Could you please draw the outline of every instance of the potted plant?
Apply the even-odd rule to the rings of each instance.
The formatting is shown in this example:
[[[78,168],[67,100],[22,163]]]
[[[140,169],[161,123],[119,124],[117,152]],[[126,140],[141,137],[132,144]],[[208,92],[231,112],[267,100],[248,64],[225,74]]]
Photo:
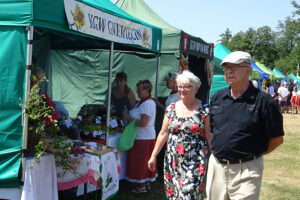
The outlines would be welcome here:
[[[62,133],[59,128],[57,124],[57,120],[58,114],[55,110],[55,107],[51,99],[46,93],[39,94],[43,82],[47,79],[44,77],[33,85],[28,95],[27,99],[24,103],[27,112],[28,122],[28,145],[29,152],[34,149],[34,153],[35,161],[38,162],[40,161],[40,157],[48,150],[54,153],[56,165],[63,167],[65,169],[69,169],[71,168],[70,164],[71,144],[65,144],[60,136],[62,136]]]

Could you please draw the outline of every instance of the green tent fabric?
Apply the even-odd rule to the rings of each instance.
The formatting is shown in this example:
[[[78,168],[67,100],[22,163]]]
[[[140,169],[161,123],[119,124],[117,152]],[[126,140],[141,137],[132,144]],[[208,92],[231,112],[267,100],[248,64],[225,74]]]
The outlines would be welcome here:
[[[292,73],[287,76],[292,79],[297,81],[297,84],[299,88],[300,86],[300,78],[299,78],[293,74]]]
[[[165,21],[150,8],[148,6],[144,1],[136,0],[138,1],[130,1],[120,0],[115,4],[123,10],[135,17],[141,19],[146,22],[150,23],[156,26],[161,28],[163,30],[162,41],[162,48],[161,53],[173,53],[178,51],[180,44],[181,34],[181,30],[170,25]]]
[[[270,79],[274,81],[277,80],[281,80],[284,79],[280,76],[274,73],[273,71],[262,64],[257,62],[255,62],[260,69],[269,74],[270,74]]]
[[[100,50],[52,50],[51,53],[52,75],[49,80],[52,85],[51,91],[53,100],[63,103],[71,117],[76,117],[82,105],[86,103],[91,104],[103,104],[107,93],[108,85],[108,63],[109,51],[104,50],[98,51]],[[134,92],[137,99],[136,87],[137,80],[149,79],[154,86],[156,78],[156,71],[154,70],[157,59],[156,56],[151,53],[131,52],[121,52],[115,51],[114,56],[114,62],[112,74],[114,80],[117,72],[126,72],[128,77],[127,84]],[[170,59],[175,56],[167,54],[161,61],[161,65],[177,66],[177,60]],[[163,94],[168,95],[170,91],[165,86],[165,81],[159,81],[158,94],[163,95]],[[161,67],[160,74],[167,74],[169,69]],[[154,87],[151,94],[155,94],[155,88]],[[160,79],[164,79],[162,75]]]
[[[22,136],[23,132],[22,121],[22,108],[19,103],[24,100],[25,86],[25,82],[27,43],[27,33],[26,26],[34,26],[34,40],[39,40],[46,36],[52,39],[48,45],[55,49],[92,49],[99,48],[108,49],[111,43],[110,41],[71,30],[69,28],[65,13],[63,0],[17,0],[13,1],[0,1],[0,36],[1,40],[0,59],[0,70],[1,74],[0,81],[0,122],[0,188],[6,188],[19,187],[19,180],[18,176],[21,160]],[[115,49],[124,50],[137,50],[147,52],[159,53],[161,45],[161,29],[133,17],[123,11],[108,0],[96,1],[98,0],[77,0],[80,2],[107,13],[114,16],[136,23],[141,24],[152,29],[152,48],[150,49],[136,45],[120,43],[115,43]],[[54,74],[54,76],[59,76],[59,74]]]
[[[229,87],[229,84],[225,81],[224,76],[225,75],[213,75],[212,86],[210,93],[210,100],[212,96],[218,91],[227,87]]]
[[[71,30],[68,27],[68,23],[65,15],[64,4],[64,0],[50,0],[52,1],[44,0],[17,0],[12,2],[6,1],[0,1],[1,12],[0,13],[0,25],[19,26],[35,26],[37,31],[42,35],[46,32],[51,32],[53,36],[52,40],[54,41],[67,36],[58,32],[68,33],[72,33],[77,40],[81,40],[81,43],[71,42],[65,45],[69,48],[99,48],[100,45],[103,48],[109,48],[110,42],[99,38]],[[117,17],[146,26],[152,29],[153,33],[152,38],[152,47],[151,51],[156,52],[160,52],[161,40],[161,29],[146,23],[129,15],[129,14],[120,9],[108,0],[96,1],[98,0],[77,0],[77,1],[93,7],[104,12]],[[142,50],[149,51],[149,49],[137,45],[116,43],[115,47],[121,49],[130,49],[134,48]],[[88,38],[90,39],[83,39],[79,37]],[[102,43],[98,43],[100,39]]]
[[[22,137],[22,108],[20,105],[22,99],[24,99],[24,89],[26,58],[26,48],[27,40],[25,30],[23,27],[14,27],[0,26],[0,36],[1,40],[0,57],[0,102],[0,188],[6,187],[10,188],[19,186],[18,179],[18,175],[21,159]]]
[[[214,64],[214,74],[224,74],[224,70],[223,67],[220,66],[221,63],[226,56],[232,52],[226,47],[226,46],[221,43],[218,43],[214,48],[214,56],[213,60]]]
[[[186,33],[183,31],[170,25],[159,16],[142,0],[120,0],[115,4],[120,8],[133,16],[146,22],[154,25],[163,29],[162,49],[161,52],[164,53],[180,53],[178,52],[189,54],[189,55],[200,56],[204,58],[213,58],[213,53],[212,51],[213,45],[205,42],[205,41],[198,37],[195,37]],[[187,38],[186,42],[187,46],[184,49],[184,39]]]
[[[252,67],[252,72],[250,76],[251,81],[252,80],[254,80],[258,79],[259,81],[261,74],[258,70],[257,70],[253,68]]]

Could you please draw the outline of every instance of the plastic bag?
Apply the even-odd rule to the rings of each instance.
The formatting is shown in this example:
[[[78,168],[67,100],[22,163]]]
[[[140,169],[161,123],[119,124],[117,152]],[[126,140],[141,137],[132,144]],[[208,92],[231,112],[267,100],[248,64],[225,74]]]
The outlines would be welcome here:
[[[118,143],[118,149],[122,151],[126,151],[130,149],[133,146],[138,129],[138,125],[137,127],[135,124],[136,119],[127,125],[120,137]]]

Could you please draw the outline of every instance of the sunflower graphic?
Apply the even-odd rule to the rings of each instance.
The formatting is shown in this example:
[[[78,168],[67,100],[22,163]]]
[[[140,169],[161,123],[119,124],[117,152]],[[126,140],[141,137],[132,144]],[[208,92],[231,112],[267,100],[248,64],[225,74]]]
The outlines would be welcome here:
[[[143,45],[146,46],[147,46],[151,48],[151,46],[148,42],[149,38],[149,36],[146,28],[144,28],[143,32],[143,36],[142,41],[143,39]]]
[[[75,22],[75,24],[77,28],[77,29],[81,29],[82,26],[84,26],[85,22],[84,12],[83,11],[77,3],[76,4],[75,12],[74,13],[72,12],[73,17]]]

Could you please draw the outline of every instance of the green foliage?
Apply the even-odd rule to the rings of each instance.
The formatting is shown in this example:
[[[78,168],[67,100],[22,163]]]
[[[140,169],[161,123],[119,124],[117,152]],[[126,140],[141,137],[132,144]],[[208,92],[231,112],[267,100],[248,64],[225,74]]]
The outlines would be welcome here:
[[[54,153],[55,159],[57,166],[63,167],[65,169],[71,169],[69,162],[71,151],[71,144],[64,144],[62,140],[58,136],[62,134],[57,124],[57,119],[58,113],[56,113],[54,104],[47,94],[39,94],[42,84],[45,80],[47,79],[43,78],[36,83],[31,89],[28,95],[27,100],[23,103],[27,111],[28,123],[28,144],[29,148],[34,147],[36,151],[35,154],[35,162],[39,163],[41,156],[45,153],[46,149],[52,149]]]
[[[300,55],[299,49],[300,43],[300,4],[297,4],[296,1],[291,1],[292,4],[296,10],[289,16],[284,20],[279,22],[277,27],[277,31],[273,31],[270,27],[266,26],[260,27],[256,29],[251,27],[245,32],[241,31],[233,35],[231,31],[227,27],[224,33],[220,34],[220,41],[232,51],[236,51],[239,50],[249,52],[252,56],[253,60],[257,61],[272,69],[276,67],[279,70],[284,73],[288,74],[292,73],[297,74],[297,65],[300,61],[299,55]]]
[[[86,124],[88,125],[83,125],[82,127],[82,131],[87,132],[89,132],[100,131],[101,129],[100,125],[90,124]]]

